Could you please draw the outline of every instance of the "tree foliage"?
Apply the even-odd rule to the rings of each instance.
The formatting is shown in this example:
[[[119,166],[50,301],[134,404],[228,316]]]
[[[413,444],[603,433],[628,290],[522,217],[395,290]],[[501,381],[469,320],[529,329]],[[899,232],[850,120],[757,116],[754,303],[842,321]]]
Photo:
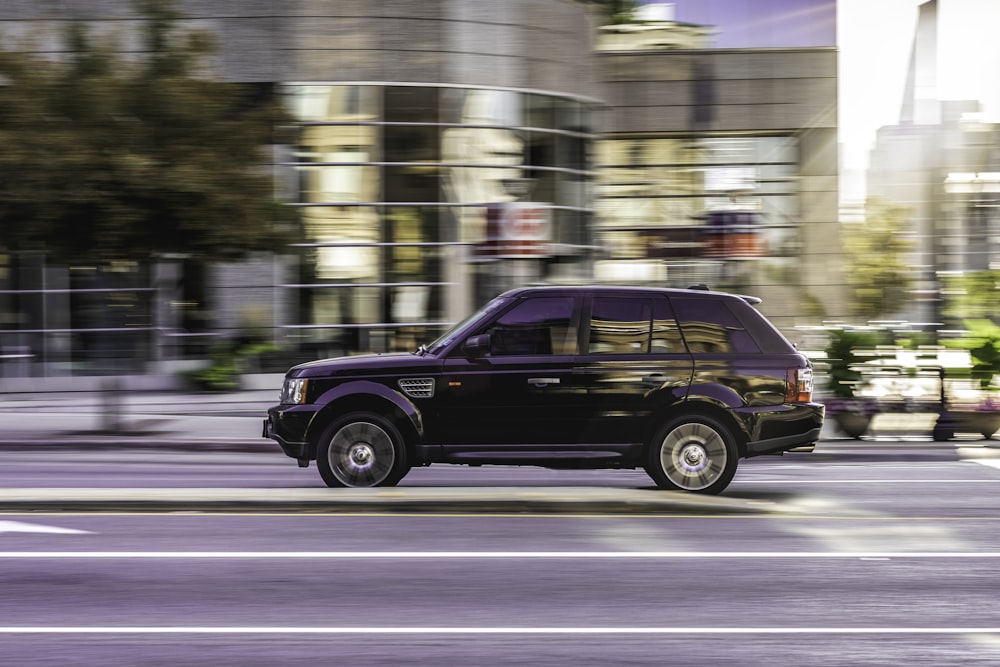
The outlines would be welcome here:
[[[601,20],[605,24],[624,24],[634,22],[634,12],[638,5],[637,0],[590,0],[591,4],[595,5],[599,11]]]
[[[201,32],[179,32],[171,2],[140,0],[135,4],[144,20],[142,56],[126,59],[106,35],[95,36],[80,24],[70,24],[64,35],[66,57],[59,60],[34,54],[29,43],[4,44],[0,56],[0,221],[0,248],[9,251],[39,250],[55,261],[141,259],[163,253],[179,253],[199,258],[237,259],[252,251],[273,249],[278,241],[274,222],[285,215],[274,197],[267,148],[274,143],[274,131],[285,120],[276,101],[254,89],[206,77],[204,64],[213,51],[211,37]]]
[[[969,350],[972,361],[971,376],[975,379],[979,380],[982,387],[986,388],[992,385],[993,378],[1000,373],[1000,327],[988,319],[970,319],[965,322],[967,334],[961,338],[945,341],[945,346]]]
[[[941,282],[944,316],[953,322],[960,322],[966,318],[991,319],[995,321],[1000,317],[1000,271],[992,269],[955,275],[943,276]]]
[[[881,342],[882,338],[879,332],[844,329],[834,329],[829,332],[829,340],[826,349],[826,362],[828,366],[826,387],[834,397],[853,397],[858,386],[862,381],[862,375],[858,366],[865,361],[865,357],[859,353],[864,349],[871,349]]]
[[[907,303],[912,283],[912,274],[906,255],[912,249],[912,242],[904,237],[909,209],[875,198],[870,198],[865,205],[865,220],[861,223],[845,223],[843,232],[847,282],[850,289],[850,307],[852,314],[866,320],[886,318],[898,313]]]

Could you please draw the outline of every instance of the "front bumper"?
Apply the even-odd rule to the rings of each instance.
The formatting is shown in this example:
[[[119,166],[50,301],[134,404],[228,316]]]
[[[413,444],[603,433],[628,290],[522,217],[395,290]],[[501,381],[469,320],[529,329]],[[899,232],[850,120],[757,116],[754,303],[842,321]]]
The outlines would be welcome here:
[[[279,405],[268,409],[268,414],[263,423],[262,437],[269,438],[276,441],[287,456],[301,460],[316,459],[315,444],[310,442],[307,436],[309,425],[316,413],[314,406],[303,406]]]

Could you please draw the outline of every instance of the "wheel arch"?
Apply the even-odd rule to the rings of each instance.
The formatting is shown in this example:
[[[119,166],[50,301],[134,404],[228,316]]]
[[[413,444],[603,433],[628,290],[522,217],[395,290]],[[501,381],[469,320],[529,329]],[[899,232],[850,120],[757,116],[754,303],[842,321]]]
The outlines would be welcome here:
[[[372,412],[386,417],[399,431],[402,436],[409,455],[415,454],[415,447],[423,438],[423,421],[421,413],[417,407],[401,394],[377,383],[365,381],[343,385],[323,394],[316,402],[324,404],[310,422],[306,436],[309,447],[309,458],[316,459],[319,440],[329,425],[340,416],[354,412]]]
[[[678,418],[702,415],[712,418],[729,429],[737,448],[740,458],[746,458],[747,452],[747,444],[750,439],[745,426],[733,413],[731,409],[724,405],[712,400],[700,397],[690,397],[685,400],[674,404],[653,415],[648,426],[645,441],[645,451],[650,447],[655,436],[665,424]]]

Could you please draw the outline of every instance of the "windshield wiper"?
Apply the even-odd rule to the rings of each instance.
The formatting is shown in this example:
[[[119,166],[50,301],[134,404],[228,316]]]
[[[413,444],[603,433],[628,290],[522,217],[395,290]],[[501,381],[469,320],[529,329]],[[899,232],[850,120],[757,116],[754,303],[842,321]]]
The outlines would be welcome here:
[[[415,353],[421,356],[422,356],[428,352],[428,349],[426,344],[420,344],[417,349]]]

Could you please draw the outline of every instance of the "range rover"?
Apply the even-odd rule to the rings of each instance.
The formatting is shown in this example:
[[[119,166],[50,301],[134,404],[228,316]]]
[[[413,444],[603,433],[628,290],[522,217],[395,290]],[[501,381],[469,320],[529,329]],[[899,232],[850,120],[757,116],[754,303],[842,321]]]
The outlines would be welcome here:
[[[369,354],[313,361],[293,367],[286,373],[279,404],[269,409],[263,432],[304,468],[315,460],[322,480],[331,487],[395,486],[413,467],[441,464],[533,465],[554,468],[643,468],[659,488],[710,494],[720,494],[733,479],[740,459],[808,446],[818,440],[825,408],[812,400],[813,376],[811,364],[755,307],[759,299],[700,288],[588,287],[521,287],[498,296],[436,340],[408,353]]]

